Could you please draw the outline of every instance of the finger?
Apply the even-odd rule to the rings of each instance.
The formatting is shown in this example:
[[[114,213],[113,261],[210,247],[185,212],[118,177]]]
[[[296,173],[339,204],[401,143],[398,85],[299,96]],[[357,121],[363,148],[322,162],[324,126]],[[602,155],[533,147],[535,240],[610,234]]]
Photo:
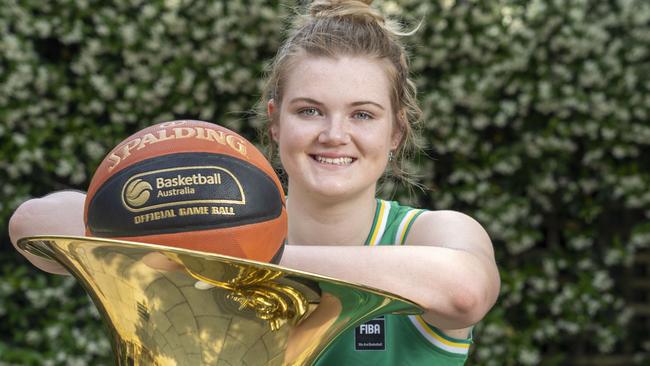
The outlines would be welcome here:
[[[215,287],[215,286],[206,282],[199,280],[194,285],[195,288],[199,290],[207,290]]]

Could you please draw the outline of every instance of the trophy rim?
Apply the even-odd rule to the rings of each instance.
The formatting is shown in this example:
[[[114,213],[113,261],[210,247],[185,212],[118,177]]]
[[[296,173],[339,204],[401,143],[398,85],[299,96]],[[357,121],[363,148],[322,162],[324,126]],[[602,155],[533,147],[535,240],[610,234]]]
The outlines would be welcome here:
[[[215,253],[188,249],[158,244],[98,237],[80,236],[56,235],[46,235],[25,236],[17,241],[17,246],[21,249],[45,259],[57,261],[55,258],[50,256],[38,249],[38,247],[30,246],[32,242],[50,241],[67,240],[81,240],[92,243],[113,244],[152,250],[153,251],[165,251],[179,254],[196,256],[223,261],[228,261],[240,264],[253,265],[263,268],[282,272],[286,275],[294,275],[318,281],[327,281],[354,287],[378,294],[385,297],[400,301],[414,307],[423,313],[422,306],[400,295],[370,286],[354,282],[305,271],[290,268],[270,263]]]

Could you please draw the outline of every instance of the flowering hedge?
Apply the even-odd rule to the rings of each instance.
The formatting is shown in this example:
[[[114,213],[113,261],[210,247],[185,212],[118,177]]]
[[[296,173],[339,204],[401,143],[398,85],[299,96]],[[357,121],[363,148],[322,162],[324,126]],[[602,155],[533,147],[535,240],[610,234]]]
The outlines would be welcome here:
[[[620,275],[632,262],[636,252],[650,247],[650,163],[642,158],[650,154],[650,3],[642,0],[566,0],[424,1],[375,1],[384,11],[421,27],[408,40],[425,116],[422,131],[427,153],[412,164],[423,184],[433,189],[418,193],[409,200],[433,209],[458,209],[475,217],[487,228],[494,242],[503,282],[499,304],[477,328],[472,365],[562,365],[578,361],[586,355],[632,354],[639,363],[647,361],[650,344],[630,324],[633,315],[624,295],[625,284]],[[285,3],[257,0],[236,0],[207,2],[122,0],[113,2],[7,0],[0,11],[0,172],[2,196],[0,218],[4,241],[0,263],[0,365],[81,365],[107,362],[108,344],[87,296],[70,280],[38,273],[12,252],[4,229],[10,213],[25,199],[63,188],[85,189],[95,167],[108,150],[127,135],[151,123],[178,118],[193,118],[217,122],[254,139],[257,123],[250,112],[261,92],[260,75],[282,39],[283,18],[293,10]],[[406,200],[406,190],[396,190]]]
[[[615,353],[627,342],[636,342],[640,354],[642,342],[626,332],[632,315],[622,294],[626,284],[615,275],[632,262],[635,252],[650,245],[650,161],[641,158],[650,156],[650,37],[650,4],[646,1],[555,1],[470,1],[460,5],[416,5],[418,14],[429,14],[418,35],[415,66],[419,74],[432,167],[423,169],[428,175],[428,185],[438,188],[428,196],[427,205],[438,208],[454,208],[470,213],[486,226],[495,244],[503,282],[499,304],[484,322],[479,332],[476,359],[491,365],[571,364],[577,356]]]

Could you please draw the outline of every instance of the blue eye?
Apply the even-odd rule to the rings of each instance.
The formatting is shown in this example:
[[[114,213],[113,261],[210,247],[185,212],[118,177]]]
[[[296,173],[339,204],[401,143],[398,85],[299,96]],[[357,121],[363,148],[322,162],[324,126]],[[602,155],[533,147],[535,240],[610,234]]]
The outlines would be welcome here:
[[[360,111],[362,112],[358,112],[354,113],[353,117],[356,119],[366,120],[373,119],[373,116],[367,112],[366,112]]]
[[[310,107],[308,108],[300,109],[298,113],[305,116],[310,117],[316,116],[320,115],[320,114],[319,110],[315,108]]]

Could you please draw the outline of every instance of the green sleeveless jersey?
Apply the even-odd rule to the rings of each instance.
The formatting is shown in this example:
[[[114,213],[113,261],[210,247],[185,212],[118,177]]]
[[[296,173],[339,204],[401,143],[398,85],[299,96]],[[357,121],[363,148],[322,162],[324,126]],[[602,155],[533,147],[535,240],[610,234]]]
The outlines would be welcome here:
[[[326,349],[316,363],[317,366],[362,365],[382,366],[395,365],[399,366],[414,365],[451,366],[464,365],[472,339],[454,339],[445,335],[439,330],[424,321],[421,316],[398,315],[384,315],[343,333]],[[414,221],[424,211],[400,205],[396,202],[377,200],[377,207],[374,222],[365,244],[370,246],[383,245],[402,245]]]

